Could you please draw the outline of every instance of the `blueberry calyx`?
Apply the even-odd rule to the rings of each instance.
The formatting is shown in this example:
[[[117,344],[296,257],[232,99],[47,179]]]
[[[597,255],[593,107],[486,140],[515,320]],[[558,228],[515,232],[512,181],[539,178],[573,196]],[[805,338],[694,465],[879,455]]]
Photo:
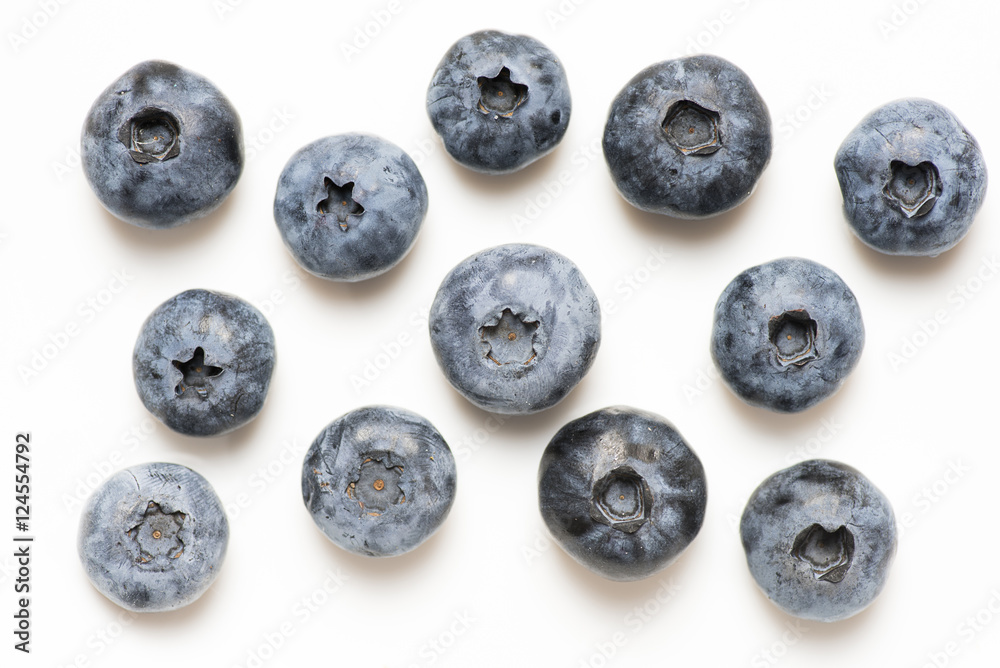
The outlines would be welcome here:
[[[534,347],[535,334],[539,326],[538,321],[516,313],[509,308],[504,308],[499,317],[495,317],[480,327],[480,336],[485,345],[485,357],[499,366],[510,364],[530,365],[537,357],[537,352]]]
[[[481,76],[476,79],[480,90],[480,98],[477,109],[485,114],[494,114],[500,117],[510,118],[518,107],[526,101],[528,93],[528,86],[512,81],[510,71],[505,65],[494,78]]]
[[[722,147],[719,125],[720,116],[718,112],[710,110],[688,100],[681,100],[671,105],[663,119],[662,127],[670,143],[684,155],[711,155]]]
[[[152,106],[142,109],[130,118],[119,128],[118,139],[127,148],[132,159],[139,164],[154,162],[163,162],[179,155],[180,141],[179,123],[174,115],[164,110]]]
[[[182,379],[175,388],[175,394],[181,397],[188,389],[192,389],[203,400],[208,398],[208,379],[218,377],[223,373],[224,368],[205,364],[205,353],[203,347],[196,347],[191,359],[186,362],[174,359],[171,364],[182,373]]]
[[[811,319],[808,312],[804,309],[786,311],[779,315],[771,318],[768,325],[769,339],[774,348],[777,361],[780,367],[795,366],[803,366],[809,362],[818,359],[819,355],[815,347],[815,342],[818,326],[815,320]]]
[[[349,182],[339,185],[329,178],[324,176],[324,188],[328,196],[318,203],[316,209],[321,214],[335,216],[342,230],[347,231],[348,227],[347,223],[349,216],[362,216],[365,211],[364,207],[357,201],[353,197],[354,182]]]
[[[883,190],[887,198],[897,206],[907,218],[923,216],[930,212],[942,190],[942,184],[938,170],[932,162],[926,161],[913,166],[897,159],[890,162],[891,175]]]
[[[185,546],[180,536],[186,517],[185,513],[178,511],[171,513],[164,512],[160,505],[151,500],[148,503],[140,522],[126,532],[127,536],[134,542],[137,553],[135,559],[137,564],[164,567],[164,563],[156,564],[157,560],[179,558],[184,551]]]
[[[855,545],[854,536],[844,525],[831,532],[818,524],[813,524],[799,533],[793,544],[791,556],[805,563],[812,569],[813,575],[817,580],[829,582],[836,584],[844,579],[852,565]]]
[[[630,467],[621,466],[604,475],[593,487],[590,516],[596,522],[609,526],[622,532],[632,534],[639,530],[649,518],[653,502],[651,490],[643,477]]]
[[[363,515],[377,517],[388,510],[390,506],[405,503],[406,495],[399,482],[404,470],[402,466],[391,464],[387,453],[373,453],[366,456],[359,467],[357,477],[349,483],[345,492],[350,499],[357,502]]]

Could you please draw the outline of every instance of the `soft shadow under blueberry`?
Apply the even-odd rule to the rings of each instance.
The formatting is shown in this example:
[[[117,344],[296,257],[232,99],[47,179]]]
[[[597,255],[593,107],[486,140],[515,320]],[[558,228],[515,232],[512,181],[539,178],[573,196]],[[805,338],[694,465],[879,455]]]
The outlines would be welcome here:
[[[309,547],[310,552],[322,552],[328,555],[330,565],[343,568],[350,578],[359,580],[383,582],[387,579],[412,580],[421,571],[425,570],[442,561],[446,556],[441,550],[444,543],[440,538],[443,533],[449,530],[447,517],[440,528],[428,539],[409,552],[391,557],[370,557],[352,553],[338,546],[328,539],[315,526],[311,527],[313,545]]]
[[[558,165],[554,158],[559,149],[558,147],[551,152],[517,171],[505,174],[490,174],[478,172],[463,166],[446,154],[444,158],[449,164],[454,177],[465,188],[474,191],[477,196],[485,196],[498,199],[508,197],[519,190],[536,188],[543,182],[556,179],[558,175]]]
[[[206,216],[170,229],[151,229],[139,227],[120,220],[103,207],[95,198],[91,198],[92,204],[98,211],[114,234],[122,244],[158,253],[168,253],[205,243],[207,238],[220,231],[233,206],[234,197],[238,190],[238,186],[218,208]]]
[[[731,233],[733,229],[745,223],[746,219],[754,215],[757,204],[762,198],[760,192],[766,184],[766,176],[761,178],[756,191],[745,201],[733,209],[719,215],[703,219],[684,219],[643,211],[629,204],[617,191],[609,179],[608,186],[613,192],[624,217],[633,225],[639,228],[643,233],[654,236],[667,235],[681,241],[693,243],[704,243],[722,238]]]
[[[815,432],[823,419],[842,414],[840,407],[845,400],[845,393],[850,391],[851,378],[847,378],[840,389],[831,396],[806,410],[796,413],[783,413],[772,411],[766,408],[751,406],[740,399],[720,380],[721,391],[726,395],[731,411],[737,415],[741,422],[759,432],[768,435],[780,434],[783,443]]]
[[[400,262],[387,271],[375,277],[355,282],[329,280],[307,273],[297,265],[294,266],[307,277],[303,282],[307,290],[323,300],[348,301],[366,303],[395,289],[404,281],[413,279],[414,263],[412,259],[421,249],[421,235],[418,235],[413,245]],[[427,224],[430,220],[425,220],[423,224]]]
[[[974,240],[970,238],[974,233],[974,228],[966,237],[954,247],[935,257],[917,256],[889,255],[873,249],[852,234],[852,243],[864,264],[883,279],[926,280],[936,280],[936,277],[969,257],[975,244]]]
[[[578,585],[577,589],[588,592],[606,604],[640,605],[655,595],[658,589],[665,583],[673,583],[683,587],[683,583],[687,581],[692,567],[697,568],[697,563],[706,563],[697,536],[692,544],[668,567],[643,579],[634,581],[613,581],[591,571],[577,562],[554,542],[551,550],[561,562],[558,566]],[[669,600],[664,605],[670,606]]]

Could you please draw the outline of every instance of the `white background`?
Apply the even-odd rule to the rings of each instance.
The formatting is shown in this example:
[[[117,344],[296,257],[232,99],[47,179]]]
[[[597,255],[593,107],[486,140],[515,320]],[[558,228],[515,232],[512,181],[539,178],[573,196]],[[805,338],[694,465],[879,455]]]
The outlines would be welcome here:
[[[992,1],[843,0],[831,3],[508,0],[504,2],[203,0],[165,3],[10,0],[2,8],[3,215],[0,222],[3,379],[0,389],[0,629],[2,665],[289,666],[318,662],[346,666],[673,665],[925,665],[983,666],[1000,653],[1000,576],[996,568],[998,305],[996,197],[990,195],[967,239],[937,259],[892,259],[867,250],[848,233],[832,163],[839,142],[870,108],[903,96],[929,97],[950,107],[980,141],[990,167],[1000,168],[1000,126],[996,123],[999,8]],[[592,372],[562,404],[538,416],[498,421],[455,394],[435,365],[423,318],[447,269],[475,251],[511,240],[549,245],[577,262],[604,304],[603,342]],[[538,512],[535,477],[542,448],[563,423],[609,404],[630,404],[670,418],[704,461],[709,483],[709,510],[700,536],[673,566],[644,582],[612,583],[590,574],[550,543]],[[676,221],[636,212],[617,196],[597,143],[611,99],[636,71],[691,49],[727,57],[748,72],[773,113],[776,151],[755,195],[735,212],[705,223]],[[250,160],[231,198],[211,217],[166,233],[133,228],[105,214],[78,167],[79,130],[92,100],[127,68],[150,57],[170,60],[211,78],[242,115]],[[904,528],[888,586],[872,608],[841,624],[798,623],[765,600],[747,571],[735,524],[750,493],[766,475],[811,455],[856,465],[888,495]],[[865,318],[868,342],[860,364],[837,396],[802,414],[787,417],[743,406],[713,374],[708,345],[714,302],[731,277],[752,265],[784,255],[806,256],[835,269],[856,292]],[[302,505],[298,473],[304,451],[325,424],[350,409],[370,403],[399,404],[427,416],[456,452],[460,483],[454,509],[440,532],[410,555],[380,562],[345,554],[322,537]],[[81,499],[114,469],[152,459],[179,462],[207,476],[229,508],[232,534],[225,566],[209,594],[180,612],[135,616],[124,614],[89,585],[75,552]],[[430,189],[430,212],[411,255],[388,275],[358,285],[338,285],[303,276],[284,249],[270,214],[276,179],[291,152],[319,137],[346,131],[374,132],[404,147],[418,162]],[[154,421],[137,398],[131,377],[131,349],[145,315],[171,295],[194,286],[232,292],[264,309],[276,333],[279,359],[267,404],[256,421],[228,437],[200,440],[178,436]],[[568,132],[556,152],[519,174],[500,178],[475,175],[449,161],[423,111],[426,86],[439,59],[458,37],[484,27],[532,34],[557,52],[567,69],[575,106]],[[33,434],[33,655],[13,651],[13,441],[22,429]]]

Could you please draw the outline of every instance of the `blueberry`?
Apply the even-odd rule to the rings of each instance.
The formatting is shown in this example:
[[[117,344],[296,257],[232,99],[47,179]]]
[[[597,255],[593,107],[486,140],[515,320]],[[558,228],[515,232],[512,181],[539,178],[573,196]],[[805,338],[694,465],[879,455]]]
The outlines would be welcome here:
[[[610,580],[633,580],[644,578],[670,565],[694,539],[702,526],[707,498],[706,478],[700,460],[671,423],[656,414],[620,406],[601,409],[564,425],[545,448],[539,469],[538,479],[540,511],[554,539],[580,564]]]
[[[148,228],[170,228],[206,215],[220,205],[234,187],[243,169],[244,155],[240,118],[232,105],[213,84],[201,76],[170,63],[159,61],[145,61],[133,67],[102,92],[89,111],[82,133],[81,161],[88,181],[103,205],[115,216],[131,224]]]
[[[656,63],[637,74],[620,92],[611,105],[603,136],[603,153],[619,193],[632,205],[644,211],[689,219],[710,217],[734,208],[750,196],[769,161],[772,149],[771,122],[767,107],[746,74],[730,62],[712,55],[699,55]]]
[[[266,319],[256,308],[236,297],[206,290],[188,290],[173,297],[156,308],[143,324],[133,352],[133,372],[137,391],[146,408],[173,431],[192,436],[214,436],[232,431],[253,419],[263,407],[275,362],[274,335]]]
[[[439,288],[430,311],[430,340],[439,365],[453,387],[477,407],[497,413],[526,414],[549,408],[563,399],[580,381],[593,364],[600,342],[601,324],[599,302],[583,275],[571,261],[546,247],[524,244],[509,244],[484,250],[464,260],[447,275]]]
[[[413,245],[428,208],[428,195],[424,181],[415,163],[401,148],[379,137],[353,133],[323,138],[305,146],[291,157],[280,176],[274,203],[274,217],[285,244],[297,262],[312,274],[335,281],[356,281],[370,278],[389,270],[401,260]]]
[[[737,395],[747,403],[780,412],[798,412],[813,406],[834,393],[857,363],[864,345],[864,328],[859,306],[853,293],[836,273],[815,262],[799,258],[783,258],[750,268],[738,275],[725,289],[716,304],[711,346],[713,357],[724,380]]]
[[[92,493],[83,510],[78,539],[78,552],[86,573],[95,587],[110,600],[131,611],[154,612],[177,609],[196,601],[215,580],[225,556],[229,537],[229,526],[222,504],[210,484],[199,474],[184,466],[168,463],[146,463],[119,470]]]
[[[487,30],[467,35],[454,44],[440,62],[427,91],[427,110],[435,131],[441,136],[446,150],[454,160],[475,171],[494,174],[509,173],[522,168],[553,150],[566,132],[571,112],[571,100],[566,74],[553,52],[532,37]]]
[[[828,622],[850,617],[867,607],[883,589],[896,549],[896,525],[890,502],[868,479],[852,467],[834,461],[812,460],[794,465],[767,478],[753,493],[742,515],[740,531],[749,569],[760,588],[773,602],[789,614],[806,619]]]
[[[305,456],[302,473],[303,500],[317,526],[336,545],[355,554],[378,557],[398,555],[412,550],[429,538],[445,520],[453,503],[456,485],[456,468],[451,450],[433,425],[423,417],[403,409],[385,406],[369,406],[352,411],[334,420],[318,435]]]
[[[869,247],[887,254],[919,256],[933,256],[952,248],[965,236],[982,204],[987,189],[987,169],[978,143],[951,111],[933,101],[920,99],[902,99],[887,104],[868,114],[843,142],[836,155],[835,166],[844,202],[844,213],[854,233]]]

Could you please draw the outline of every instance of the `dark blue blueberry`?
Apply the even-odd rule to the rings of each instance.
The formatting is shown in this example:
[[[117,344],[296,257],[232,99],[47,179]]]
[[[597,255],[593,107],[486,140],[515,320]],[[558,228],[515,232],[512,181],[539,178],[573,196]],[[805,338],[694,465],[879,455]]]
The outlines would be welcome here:
[[[836,392],[858,361],[864,345],[865,334],[860,309],[852,292],[836,273],[815,262],[799,258],[783,258],[750,268],[739,275],[726,287],[716,304],[711,346],[713,357],[724,380],[737,395],[747,403],[780,412],[798,412],[811,407]]]
[[[407,410],[385,406],[370,406],[351,411],[332,422],[320,433],[306,454],[302,472],[302,491],[304,503],[321,531],[339,547],[360,555],[382,557],[399,555],[415,548],[430,537],[445,520],[453,503],[456,486],[456,468],[451,450],[433,425],[422,417]]]
[[[514,172],[552,151],[565,134],[571,114],[571,100],[566,74],[556,57],[546,46],[531,37],[488,30],[470,34],[454,44],[438,65],[427,92],[427,110],[435,130],[440,136],[449,155],[459,163],[476,171],[495,174]]]
[[[852,467],[834,461],[812,460],[794,465],[767,478],[753,493],[743,513],[740,530],[749,570],[764,593],[785,612],[798,617],[827,622],[848,618],[866,608],[884,588],[896,549],[896,525],[890,502],[869,480]]]
[[[642,579],[672,564],[697,535],[704,519],[707,497],[706,479],[701,462],[671,423],[655,414],[620,406],[597,411],[564,425],[548,444],[541,461],[538,478],[540,511],[555,540],[580,564],[612,581]]]
[[[559,402],[577,385],[593,364],[600,343],[601,323],[599,302],[580,270],[565,257],[549,249],[529,244],[510,244],[487,249],[464,260],[447,275],[438,290],[430,312],[430,338],[439,365],[454,388],[479,408],[497,413],[528,414],[548,408]]]
[[[225,558],[229,535],[229,527],[222,503],[208,482],[199,474],[184,466],[167,463],[146,463],[119,470],[92,493],[83,510],[78,539],[78,551],[87,576],[99,591],[118,605],[136,612],[168,611],[188,605],[200,597],[214,581]]]
[[[108,87],[91,107],[83,128],[81,154],[83,169],[92,188],[104,206],[115,216],[131,224],[148,228],[167,228],[176,226],[206,215],[220,205],[234,187],[243,169],[244,157],[241,123],[237,112],[219,90],[205,78],[172,64],[160,61],[146,61],[135,66]]]
[[[273,332],[265,318],[256,308],[236,297],[206,290],[188,290],[173,297],[157,307],[144,323],[133,352],[133,372],[137,391],[146,408],[173,431],[192,436],[212,436],[226,433],[247,423],[259,413],[265,400],[276,358]]]
[[[934,256],[953,247],[965,236],[982,204],[987,189],[987,170],[979,144],[954,115],[946,108],[932,101],[920,99],[902,99],[885,105],[868,114],[842,143],[836,155],[835,166],[844,201],[844,213],[854,233],[868,246],[883,253],[899,255]]]
[[[771,122],[768,109],[747,75],[733,64],[716,56],[700,55],[661,62],[644,69],[625,86],[612,103],[603,135],[604,156],[620,194],[632,205],[645,211],[681,218],[706,218],[736,207],[751,195],[772,154]]]
[[[287,163],[279,179],[274,204],[274,217],[285,244],[297,262],[310,273],[330,280],[357,281],[373,277],[389,270],[403,258],[414,243],[428,208],[428,196],[425,183],[415,163],[401,148],[379,137],[353,133],[322,138],[300,149]]]

